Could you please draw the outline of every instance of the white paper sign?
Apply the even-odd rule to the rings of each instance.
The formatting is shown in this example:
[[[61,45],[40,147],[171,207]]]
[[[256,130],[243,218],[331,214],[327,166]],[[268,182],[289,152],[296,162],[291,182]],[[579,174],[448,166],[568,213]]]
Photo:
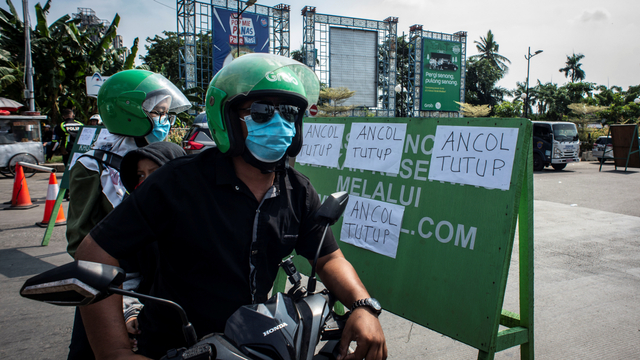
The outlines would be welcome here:
[[[345,125],[340,124],[303,123],[303,144],[300,152],[296,158],[297,162],[305,164],[321,165],[331,167],[337,167]]]
[[[94,75],[90,77],[86,77],[86,89],[87,95],[93,97],[97,97],[99,90],[102,85],[109,77],[110,76],[102,76],[98,73],[94,73]]]
[[[430,164],[428,179],[463,184],[508,190],[510,186],[519,128],[466,127],[462,126],[437,126],[433,151]]]
[[[351,129],[344,165],[345,167],[384,172],[394,174],[398,173],[402,158],[402,154],[406,131],[406,124],[378,123],[353,123]]]
[[[356,246],[365,249],[387,256],[394,258],[396,257],[398,243],[404,211],[403,206],[355,196],[350,196],[344,215],[341,231],[340,240]]]
[[[77,142],[80,145],[91,145],[92,142],[97,129],[98,128],[93,128],[83,127],[82,131],[79,136]]]

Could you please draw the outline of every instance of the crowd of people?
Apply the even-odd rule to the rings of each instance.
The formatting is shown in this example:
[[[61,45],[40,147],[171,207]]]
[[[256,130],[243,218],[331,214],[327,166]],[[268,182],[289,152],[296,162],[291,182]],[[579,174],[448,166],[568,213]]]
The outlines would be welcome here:
[[[238,58],[218,72],[207,89],[206,114],[216,147],[188,157],[179,146],[164,141],[178,113],[187,110],[191,105],[184,95],[162,75],[143,70],[126,70],[111,76],[101,87],[98,96],[99,115],[90,119],[105,126],[109,133],[99,137],[71,168],[69,180],[70,200],[67,221],[68,253],[75,259],[120,266],[128,273],[123,287],[176,302],[184,308],[200,336],[224,330],[225,322],[240,306],[265,302],[274,282],[281,259],[295,251],[312,262],[318,251],[317,271],[324,283],[351,312],[340,345],[340,359],[382,360],[387,356],[386,343],[378,318],[380,310],[341,251],[330,231],[322,242],[323,231],[310,216],[320,205],[319,198],[309,179],[289,166],[289,158],[297,155],[302,145],[302,120],[306,109],[318,100],[320,84],[313,71],[295,60],[271,54],[250,54]],[[179,320],[155,303],[141,304],[135,300],[114,295],[97,303],[78,309],[75,318],[68,359],[163,357],[167,350],[186,346]],[[67,163],[82,124],[75,120],[73,110],[63,110],[63,122],[52,131],[51,143],[60,150]],[[358,343],[354,353],[347,353],[351,341]]]

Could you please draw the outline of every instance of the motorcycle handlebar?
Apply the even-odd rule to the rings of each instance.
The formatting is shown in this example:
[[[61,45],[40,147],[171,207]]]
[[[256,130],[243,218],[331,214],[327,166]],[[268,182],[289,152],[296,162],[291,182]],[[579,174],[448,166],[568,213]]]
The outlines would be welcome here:
[[[132,291],[124,290],[110,286],[109,291],[111,293],[123,295],[145,300],[149,300],[157,302],[166,305],[175,309],[180,315],[182,323],[182,330],[186,341],[188,346],[194,346],[197,342],[197,335],[193,326],[189,321],[187,317],[186,313],[182,307],[178,304],[172,301],[147,295],[136,293]]]

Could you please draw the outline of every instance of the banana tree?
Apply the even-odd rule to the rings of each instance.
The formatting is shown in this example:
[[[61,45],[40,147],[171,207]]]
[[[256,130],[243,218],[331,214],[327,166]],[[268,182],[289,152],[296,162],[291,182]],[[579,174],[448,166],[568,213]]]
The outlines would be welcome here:
[[[96,111],[96,100],[87,96],[85,78],[97,72],[107,76],[128,68],[132,68],[134,60],[137,55],[138,39],[135,40],[129,56],[124,60],[123,55],[126,49],[115,49],[113,43],[120,20],[117,13],[107,30],[94,27],[80,28],[80,20],[66,15],[49,24],[47,16],[51,7],[51,1],[49,0],[43,6],[38,3],[35,7],[37,21],[34,29],[27,29],[31,32],[34,75],[35,100],[37,108],[54,119],[58,119],[59,109],[67,107],[74,107],[79,118],[87,118]],[[6,0],[10,11],[0,9],[0,48],[7,51],[12,59],[24,59],[24,26],[10,0]],[[0,53],[0,78],[2,74],[2,68],[11,66]],[[25,65],[19,62],[18,69]]]

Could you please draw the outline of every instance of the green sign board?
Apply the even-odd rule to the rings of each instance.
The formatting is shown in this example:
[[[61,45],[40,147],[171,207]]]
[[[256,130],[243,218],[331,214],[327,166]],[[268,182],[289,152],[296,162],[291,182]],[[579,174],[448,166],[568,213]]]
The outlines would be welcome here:
[[[462,43],[424,38],[423,37],[421,100],[420,110],[427,111],[459,111],[459,106],[455,102],[460,102],[461,74],[462,48]]]
[[[378,299],[386,310],[489,353],[496,350],[497,336],[518,214],[522,214],[521,195],[529,204],[527,179],[530,175],[531,122],[525,119],[486,119],[317,118],[305,120],[303,148],[297,159],[296,169],[310,178],[322,200],[333,192],[345,191],[351,195],[344,216],[332,228],[342,251],[354,267],[372,295]],[[527,235],[520,234],[520,244],[527,244]],[[521,226],[529,223],[527,218],[521,220]]]

